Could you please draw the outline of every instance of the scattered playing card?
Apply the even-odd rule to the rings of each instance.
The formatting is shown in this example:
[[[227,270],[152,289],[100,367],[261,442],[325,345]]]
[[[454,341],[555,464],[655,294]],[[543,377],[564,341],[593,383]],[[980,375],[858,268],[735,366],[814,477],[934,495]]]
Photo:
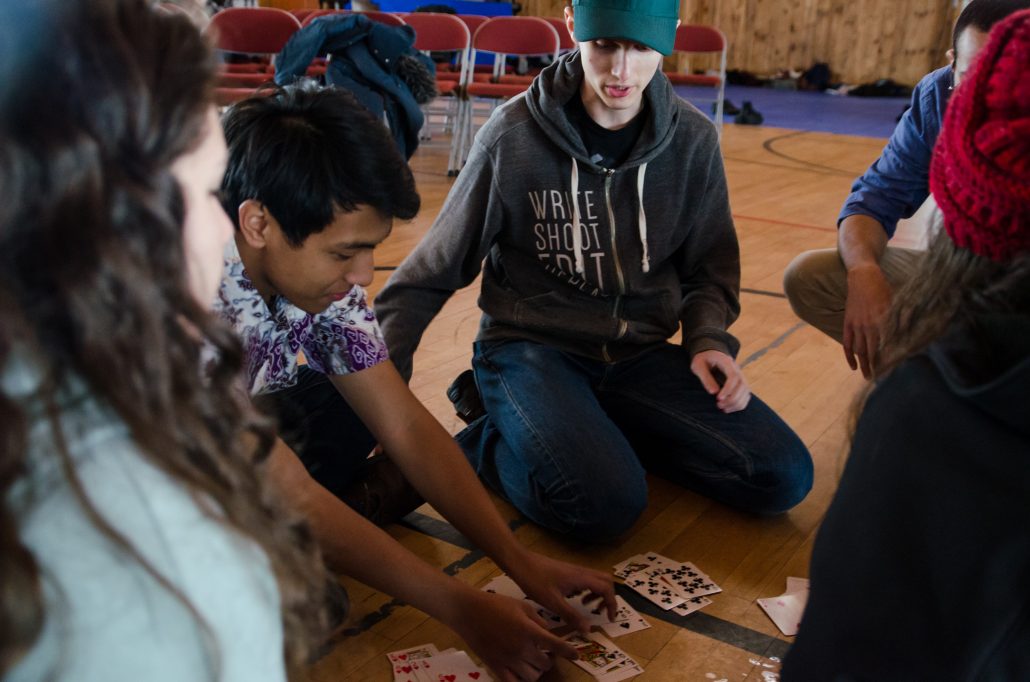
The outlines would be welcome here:
[[[606,682],[613,682],[637,675],[641,670],[638,664],[605,637],[597,633],[589,633],[583,634],[573,633],[563,638],[575,648],[579,657],[574,663],[597,679]]]
[[[796,635],[807,603],[809,588],[807,580],[799,578],[787,578],[787,592],[777,597],[758,599],[758,603],[784,635],[791,636]]]
[[[685,616],[699,610],[712,603],[711,600],[706,597],[695,597],[688,600],[684,603],[672,609],[671,610],[678,615]]]
[[[394,663],[426,658],[437,655],[440,653],[436,646],[432,644],[425,644],[419,646],[393,652],[387,654],[389,660]]]
[[[549,610],[527,597],[522,589],[507,575],[502,575],[493,579],[480,589],[485,591],[527,601],[536,611],[538,616],[543,620],[546,629],[552,630],[566,624],[560,616]]]
[[[670,609],[684,603],[686,599],[677,595],[667,583],[661,582],[645,573],[631,573],[625,579],[625,584],[639,593],[645,598],[666,610]]]
[[[432,643],[387,654],[391,662],[395,682],[493,682],[493,679],[486,670],[476,665],[466,652],[452,649],[440,653]]]

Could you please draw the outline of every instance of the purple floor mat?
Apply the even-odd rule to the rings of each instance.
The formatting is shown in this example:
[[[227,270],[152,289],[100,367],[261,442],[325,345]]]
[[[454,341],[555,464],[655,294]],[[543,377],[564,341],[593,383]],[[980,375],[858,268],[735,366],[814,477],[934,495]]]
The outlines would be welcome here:
[[[909,104],[909,98],[871,98],[836,96],[818,92],[803,92],[731,85],[726,88],[726,99],[739,108],[746,101],[750,101],[755,109],[763,115],[765,126],[881,138],[889,137],[895,127],[897,118]],[[715,91],[711,88],[676,86],[675,91],[710,116],[712,115],[712,96]],[[733,125],[733,116],[726,116],[723,123]]]

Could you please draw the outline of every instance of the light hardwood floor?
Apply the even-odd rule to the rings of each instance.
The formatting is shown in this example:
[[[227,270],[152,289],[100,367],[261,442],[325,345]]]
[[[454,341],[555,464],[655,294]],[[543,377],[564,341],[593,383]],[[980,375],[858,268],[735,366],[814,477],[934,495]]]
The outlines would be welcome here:
[[[525,522],[515,532],[525,544],[545,553],[605,570],[634,553],[655,550],[682,561],[692,561],[724,588],[709,607],[676,623],[645,615],[653,627],[616,640],[647,670],[638,680],[750,681],[775,679],[776,661],[792,638],[782,636],[754,600],[783,593],[787,576],[806,577],[814,534],[834,492],[845,454],[852,401],[864,381],[847,367],[840,346],[795,318],[782,294],[781,273],[797,252],[834,246],[836,215],[852,181],[879,154],[885,140],[728,125],[723,136],[724,156],[742,254],[742,315],[731,330],[743,341],[739,358],[752,388],[798,432],[813,454],[817,471],[814,488],[804,503],[780,518],[754,518],[652,477],[650,503],[645,515],[619,545],[591,547],[561,539]],[[442,624],[354,581],[344,580],[353,604],[347,633],[340,632],[310,672],[312,682],[392,679],[385,652],[429,642],[441,647],[468,648]],[[443,392],[452,379],[468,366],[479,314],[476,304],[477,284],[455,295],[429,328],[416,358],[412,389],[452,434],[461,428]],[[418,219],[398,226],[376,255],[378,267],[397,265],[428,229],[453,182],[445,176],[447,137],[441,135],[423,146],[412,161],[424,206]],[[388,532],[423,559],[469,583],[479,586],[500,572],[490,560],[437,536],[394,525]],[[563,660],[545,680],[587,680],[590,676]],[[903,226],[895,243],[914,244],[920,240],[917,224]],[[509,505],[495,498],[505,517],[518,523],[519,516]],[[369,291],[380,290],[390,273],[381,270]],[[419,512],[438,518],[426,505]]]

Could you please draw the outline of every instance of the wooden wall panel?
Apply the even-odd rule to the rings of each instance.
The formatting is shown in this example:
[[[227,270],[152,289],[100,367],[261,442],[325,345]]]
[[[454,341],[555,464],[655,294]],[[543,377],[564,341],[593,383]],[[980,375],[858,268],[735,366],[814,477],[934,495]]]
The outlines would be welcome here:
[[[946,63],[945,54],[949,48],[951,28],[960,8],[951,0],[681,0],[681,17],[684,22],[714,25],[726,33],[730,47],[727,66],[766,76],[782,69],[804,69],[819,61],[828,62],[837,80],[857,84],[887,77],[912,85],[928,72]],[[521,0],[526,14],[541,16],[561,16],[565,0]],[[690,62],[691,68],[709,68],[709,64],[703,60]]]

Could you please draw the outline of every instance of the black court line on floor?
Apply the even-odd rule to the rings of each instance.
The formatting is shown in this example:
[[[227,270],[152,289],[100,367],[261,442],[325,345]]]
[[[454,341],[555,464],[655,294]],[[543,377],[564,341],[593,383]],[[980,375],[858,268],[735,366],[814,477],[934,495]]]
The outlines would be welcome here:
[[[623,584],[616,584],[616,590],[635,610],[647,616],[669,623],[761,656],[783,658],[789,648],[789,644],[779,639],[700,611],[684,616],[662,609]]]
[[[788,298],[785,294],[781,292],[749,288],[740,288],[741,293],[746,293],[784,299]]]
[[[742,368],[747,366],[756,361],[765,355],[771,350],[775,349],[782,345],[790,336],[800,329],[807,325],[803,322],[799,322],[792,327],[768,345],[761,349],[753,353],[740,364]]]
[[[821,170],[825,174],[851,178],[857,177],[855,172],[827,166],[796,158],[772,148],[776,142],[803,135],[808,134],[809,131],[796,131],[794,132],[772,137],[764,141],[762,146],[768,152],[773,155],[786,160],[803,165],[811,169]]]

